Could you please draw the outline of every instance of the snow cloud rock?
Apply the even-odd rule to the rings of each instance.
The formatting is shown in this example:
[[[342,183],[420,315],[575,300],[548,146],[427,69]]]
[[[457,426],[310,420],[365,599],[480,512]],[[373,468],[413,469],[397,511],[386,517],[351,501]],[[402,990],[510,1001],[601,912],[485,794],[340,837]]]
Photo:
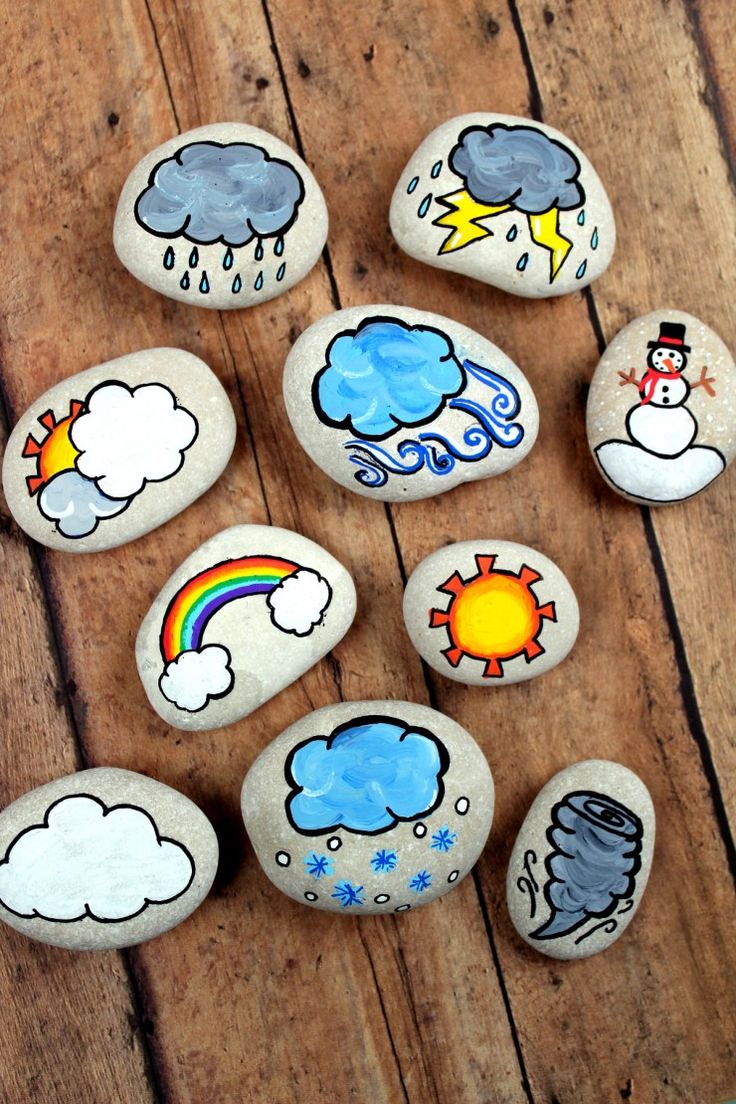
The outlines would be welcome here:
[[[316,736],[296,747],[289,756],[285,768],[291,791],[286,802],[287,817],[298,832],[317,835],[343,827],[355,833],[376,834],[389,830],[400,821],[412,820],[427,815],[440,805],[444,792],[442,777],[449,766],[449,755],[440,740],[427,730],[409,727],[400,720],[384,717],[363,717],[339,726],[329,737]]]
[[[531,215],[544,213],[554,207],[565,210],[580,207],[585,201],[585,193],[578,179],[581,167],[577,157],[563,145],[535,128],[524,126],[509,126],[498,123],[488,127],[474,126],[464,130],[450,155],[449,163],[453,171],[464,180],[467,191],[477,202],[491,206],[510,204],[520,212]]]
[[[52,477],[43,487],[39,496],[39,509],[46,518],[55,522],[57,530],[67,538],[80,538],[90,535],[97,527],[99,520],[113,517],[125,510],[129,503],[129,498],[112,498],[103,493],[94,482],[75,470],[64,470]]]
[[[185,847],[175,841],[161,837],[151,816],[139,807],[125,805],[109,806],[89,795],[71,795],[58,800],[48,809],[43,823],[28,827],[15,838],[0,865],[0,901],[4,907],[22,918],[39,917],[48,921],[73,922],[89,917],[102,922],[121,922],[135,917],[151,905],[167,903],[184,894],[194,878],[194,861]]]
[[[179,471],[184,461],[184,451],[192,445],[198,433],[197,421],[191,413],[178,405],[172,392],[162,384],[143,384],[132,389],[120,382],[107,382],[94,389],[86,399],[86,409],[72,424],[69,437],[80,455],[76,459],[76,467],[81,474],[94,481],[103,495],[109,498],[129,498],[141,491],[145,483],[166,480]]]
[[[329,425],[345,428],[360,437],[376,440],[388,437],[401,427],[417,426],[429,422],[443,407],[448,399],[463,390],[467,379],[447,335],[426,326],[410,326],[398,319],[376,318],[368,320],[356,330],[338,335],[327,349],[327,365],[315,376],[312,398],[318,417]]]
[[[298,636],[306,636],[322,621],[324,613],[331,600],[331,589],[326,579],[311,569],[301,568],[293,574],[287,577],[267,595],[267,601],[273,623],[282,631]]]
[[[190,650],[181,653],[167,664],[159,682],[159,687],[164,697],[178,708],[190,712],[197,712],[204,708],[212,698],[222,697],[231,690],[234,680],[229,650],[220,645],[205,645],[200,651]]]
[[[168,238],[182,236],[195,243],[205,245],[219,242],[232,247],[241,247],[253,238],[284,234],[296,217],[298,207],[304,196],[304,187],[301,177],[288,162],[270,157],[265,150],[252,144],[237,142],[224,145],[214,142],[196,142],[181,148],[175,155],[156,166],[151,175],[148,186],[135,201],[136,220],[149,232]]]

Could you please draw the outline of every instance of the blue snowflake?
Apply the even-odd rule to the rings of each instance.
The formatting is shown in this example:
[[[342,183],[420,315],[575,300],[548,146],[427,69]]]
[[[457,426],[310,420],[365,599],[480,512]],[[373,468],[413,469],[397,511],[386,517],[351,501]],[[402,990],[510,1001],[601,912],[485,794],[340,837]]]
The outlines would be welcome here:
[[[424,870],[417,873],[409,882],[409,888],[417,893],[422,893],[431,886],[432,878],[431,873],[426,870]]]
[[[377,851],[371,860],[371,864],[375,873],[385,873],[395,869],[398,862],[398,857],[396,851],[390,850],[382,849]]]
[[[457,834],[451,831],[448,826],[443,826],[432,835],[431,848],[441,852],[447,852],[456,842],[457,838]]]
[[[343,908],[347,908],[353,905],[359,906],[364,904],[364,898],[360,895],[365,891],[363,886],[354,886],[350,883],[346,881],[339,881],[336,885],[333,893],[331,894],[332,898],[339,900]]]
[[[307,874],[318,880],[323,876],[331,876],[333,872],[332,867],[332,863],[329,857],[325,855],[317,855],[315,851],[304,858],[304,862]]]

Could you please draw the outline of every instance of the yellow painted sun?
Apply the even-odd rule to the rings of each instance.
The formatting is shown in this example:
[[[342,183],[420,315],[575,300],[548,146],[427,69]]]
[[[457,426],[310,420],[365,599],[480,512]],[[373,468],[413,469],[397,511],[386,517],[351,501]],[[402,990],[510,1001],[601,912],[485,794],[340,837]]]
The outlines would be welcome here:
[[[29,493],[31,497],[55,475],[62,471],[73,469],[79,453],[71,441],[70,432],[73,422],[84,408],[84,404],[76,400],[71,400],[69,414],[64,418],[57,421],[53,411],[49,410],[38,418],[39,423],[48,431],[45,436],[39,443],[31,434],[27,437],[22,453],[23,457],[36,459],[37,465],[36,473],[25,477]]]
[[[545,620],[556,621],[555,603],[551,601],[540,606],[531,586],[543,577],[527,565],[522,565],[518,574],[494,568],[495,555],[476,555],[478,574],[466,580],[456,572],[436,589],[453,596],[447,610],[431,609],[429,627],[445,627],[451,644],[443,652],[451,666],[457,667],[463,657],[485,662],[483,678],[503,677],[503,662],[523,655],[528,663],[545,651],[539,641]]]

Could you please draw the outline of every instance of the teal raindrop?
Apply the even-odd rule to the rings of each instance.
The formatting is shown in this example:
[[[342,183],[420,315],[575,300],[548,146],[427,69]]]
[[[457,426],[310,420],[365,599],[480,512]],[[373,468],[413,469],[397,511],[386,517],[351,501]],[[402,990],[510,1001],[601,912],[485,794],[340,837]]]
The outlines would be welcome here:
[[[598,246],[599,242],[598,228],[595,226],[591,239],[591,249],[596,250]]]
[[[419,181],[419,176],[416,176],[411,179],[407,188],[407,194],[412,194],[415,190],[418,185]]]
[[[200,293],[205,294],[209,293],[210,287],[206,271],[207,270],[203,270],[199,284],[199,289]]]
[[[587,259],[580,264],[576,272],[576,278],[581,279],[585,274],[587,267]]]
[[[578,216],[577,221],[578,225],[585,225],[585,211],[581,210]]]
[[[189,259],[189,266],[193,268],[197,267],[199,256],[197,247],[195,246],[191,251]]]
[[[274,249],[275,256],[282,256],[284,249],[284,244],[283,237],[279,237],[276,241]]]
[[[169,270],[173,269],[175,262],[175,253],[173,247],[169,246],[165,252],[163,260],[163,265],[165,269]]]
[[[516,269],[519,271],[523,271],[527,266],[529,258],[528,252],[526,252],[521,255],[516,265]]]
[[[436,179],[439,175],[442,168],[442,160],[438,160],[432,167],[430,175],[432,179]]]
[[[513,241],[516,239],[518,232],[516,225],[513,225],[507,233],[506,238],[509,241]]]
[[[286,266],[285,262],[280,265],[276,275],[276,279],[280,282],[283,278],[285,274]]]
[[[229,246],[223,258],[223,269],[228,270],[232,267],[233,261],[233,254],[232,250]]]
[[[239,272],[235,277],[232,284],[232,293],[236,294],[240,292],[242,287],[242,280]]]
[[[189,273],[187,270],[183,275],[180,281],[180,287],[184,290],[188,290],[190,285],[190,278]]]
[[[255,259],[259,261],[263,259],[264,253],[263,245],[261,240],[259,240],[256,246],[254,255]]]
[[[254,285],[254,289],[257,291],[261,291],[264,282],[262,270],[258,275],[256,279]]]
[[[431,193],[424,197],[418,209],[417,214],[419,218],[424,218],[428,212],[430,204],[433,198]]]

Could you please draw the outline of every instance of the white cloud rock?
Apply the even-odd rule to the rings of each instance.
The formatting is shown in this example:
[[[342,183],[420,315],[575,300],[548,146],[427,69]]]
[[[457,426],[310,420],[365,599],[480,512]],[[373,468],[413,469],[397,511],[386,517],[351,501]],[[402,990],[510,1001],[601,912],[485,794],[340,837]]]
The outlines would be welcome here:
[[[176,404],[175,395],[162,384],[144,384],[132,389],[119,382],[108,382],[93,390],[87,400],[87,409],[72,424],[70,435],[73,444],[80,454],[76,460],[76,467],[84,476],[95,480],[100,490],[110,498],[128,498],[140,492],[146,482],[161,481],[170,477],[179,470],[183,462],[183,453],[193,442],[197,433],[197,421],[190,412]]]
[[[186,849],[176,841],[159,838],[154,822],[145,810],[125,805],[107,807],[95,797],[78,794],[66,796],[50,807],[43,824],[31,826],[14,839],[0,868],[0,902],[13,913],[26,918],[39,917],[49,921],[72,922],[88,917],[104,922],[121,922],[139,915],[148,905],[166,903],[184,894],[194,877],[194,862]]]
[[[233,685],[234,677],[230,664],[231,658],[227,649],[220,645],[207,645],[198,651],[193,650],[185,651],[167,664],[159,682],[159,687],[164,697],[178,708],[190,712],[197,712],[206,706],[212,697],[220,697],[227,693]]]
[[[307,636],[322,619],[325,611],[331,599],[331,590],[326,580],[314,570],[301,568],[293,574],[287,577],[268,594],[267,601],[274,624],[283,631],[299,636]]]

